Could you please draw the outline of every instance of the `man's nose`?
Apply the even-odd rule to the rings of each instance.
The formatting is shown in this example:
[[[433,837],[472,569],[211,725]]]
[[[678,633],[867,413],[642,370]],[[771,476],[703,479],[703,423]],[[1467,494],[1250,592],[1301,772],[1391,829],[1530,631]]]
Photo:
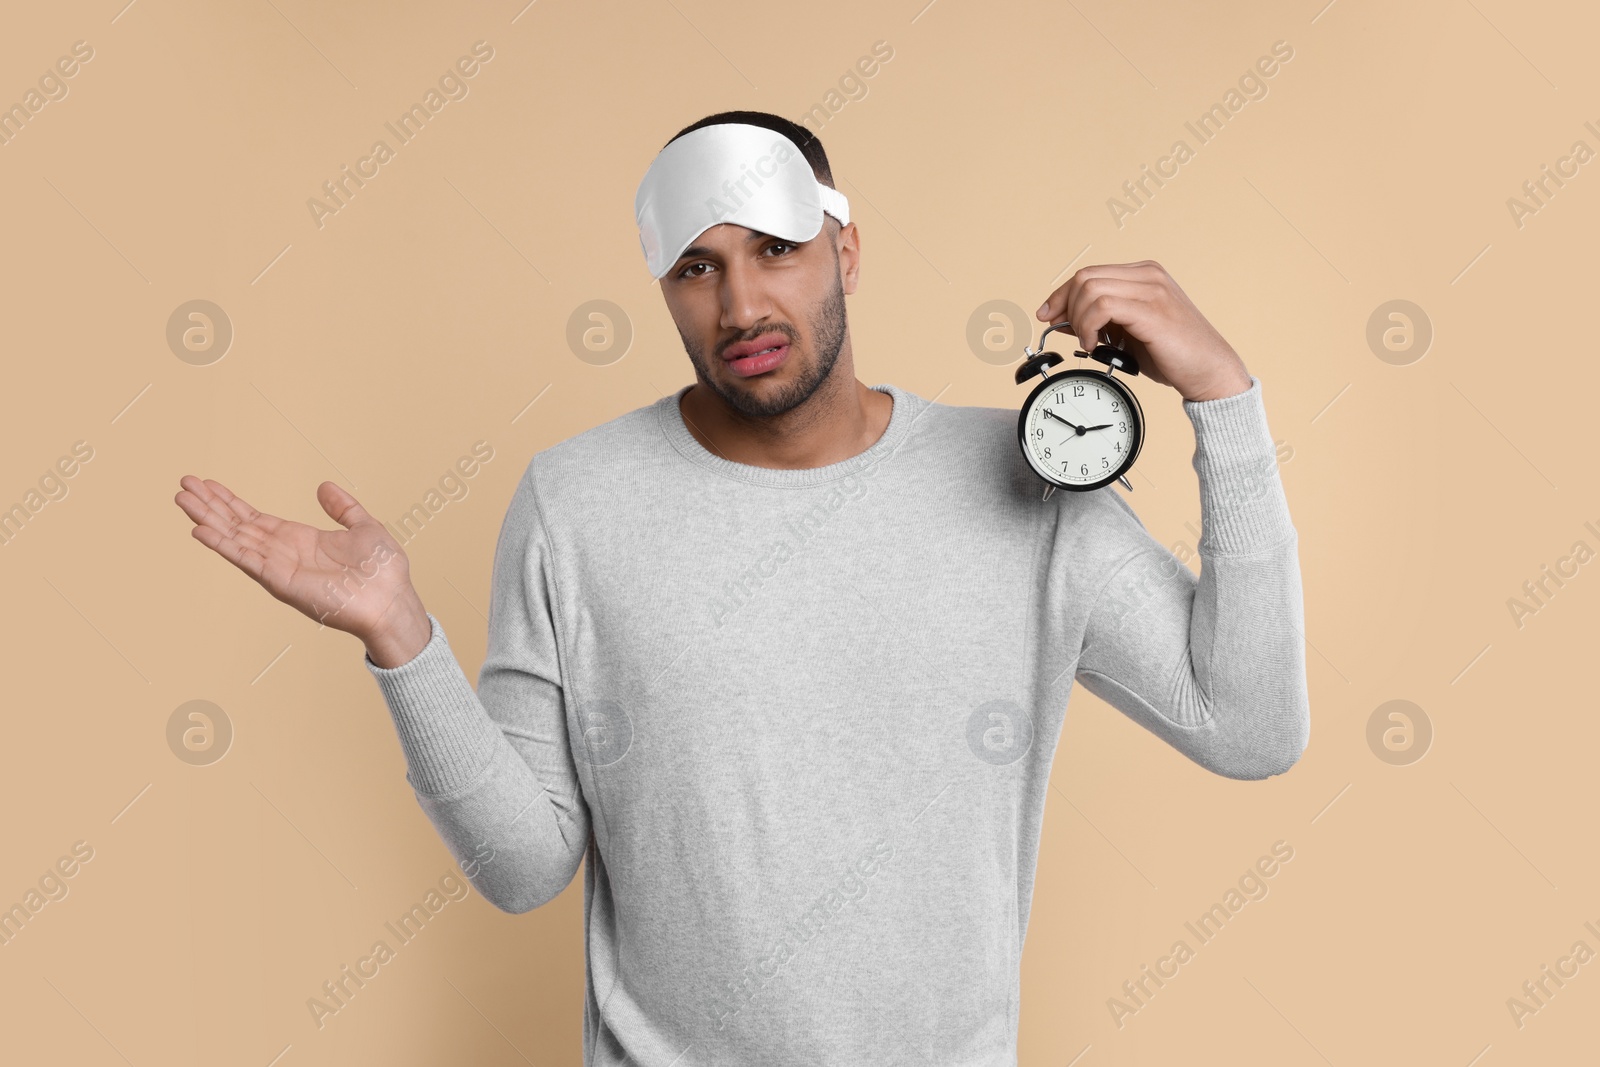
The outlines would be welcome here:
[[[771,314],[771,302],[753,265],[735,261],[725,265],[722,280],[721,294],[723,312],[722,325],[726,328],[745,331]]]

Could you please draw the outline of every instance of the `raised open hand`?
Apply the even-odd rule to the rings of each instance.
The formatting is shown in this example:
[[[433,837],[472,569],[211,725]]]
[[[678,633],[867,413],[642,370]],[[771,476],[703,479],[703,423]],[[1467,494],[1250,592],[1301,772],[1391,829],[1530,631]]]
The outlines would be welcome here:
[[[247,573],[275,597],[317,621],[362,638],[371,646],[378,635],[414,632],[429,625],[410,579],[407,555],[379,521],[370,516],[354,497],[330,480],[317,487],[318,503],[345,529],[325,530],[260,512],[217,481],[185,475],[174,501],[195,523],[192,536]]]

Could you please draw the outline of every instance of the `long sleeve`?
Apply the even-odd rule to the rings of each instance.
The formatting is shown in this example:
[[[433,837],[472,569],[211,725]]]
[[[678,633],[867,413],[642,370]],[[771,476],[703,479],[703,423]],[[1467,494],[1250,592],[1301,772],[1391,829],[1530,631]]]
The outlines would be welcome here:
[[[1111,525],[1130,545],[1097,597],[1088,622],[1075,676],[1084,686],[1206,768],[1232,779],[1258,779],[1285,772],[1299,759],[1309,740],[1310,716],[1303,643],[1303,599],[1295,530],[1289,515],[1258,380],[1252,375],[1250,389],[1234,396],[1183,404],[1197,434],[1193,465],[1198,475],[1202,516],[1199,577],[1152,537],[1121,496],[1106,491],[1115,502]]]
[[[569,744],[553,615],[550,548],[543,531],[531,465],[512,496],[494,555],[486,654],[475,693],[451,650],[439,621],[430,612],[432,639],[413,659],[394,668],[382,668],[363,656],[390,710],[408,766],[406,777],[420,804],[475,887],[495,906],[512,913],[528,911],[554,898],[572,881],[589,841],[590,823]]]

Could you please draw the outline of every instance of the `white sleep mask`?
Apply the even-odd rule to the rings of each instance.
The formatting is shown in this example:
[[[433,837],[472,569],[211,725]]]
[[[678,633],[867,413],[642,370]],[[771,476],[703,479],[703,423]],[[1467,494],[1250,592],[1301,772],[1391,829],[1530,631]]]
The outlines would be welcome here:
[[[659,281],[696,238],[715,224],[733,223],[795,243],[812,240],[822,229],[824,211],[845,226],[849,222],[848,201],[843,194],[818,182],[802,152],[789,138],[769,128],[739,123],[723,123],[704,126],[672,141],[658,153],[638,187],[634,209],[649,273]]]

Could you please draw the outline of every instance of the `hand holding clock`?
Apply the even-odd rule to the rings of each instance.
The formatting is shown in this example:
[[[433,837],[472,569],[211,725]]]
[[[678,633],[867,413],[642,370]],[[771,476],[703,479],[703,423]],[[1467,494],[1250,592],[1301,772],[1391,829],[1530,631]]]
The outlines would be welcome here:
[[[1202,401],[1234,395],[1250,388],[1250,376],[1240,357],[1157,262],[1147,260],[1134,263],[1093,265],[1079,269],[1042,304],[1035,316],[1048,323],[1071,322],[1083,349],[1092,352],[1103,330],[1109,340],[1137,358],[1141,374],[1158,383],[1174,387],[1187,401]]]

